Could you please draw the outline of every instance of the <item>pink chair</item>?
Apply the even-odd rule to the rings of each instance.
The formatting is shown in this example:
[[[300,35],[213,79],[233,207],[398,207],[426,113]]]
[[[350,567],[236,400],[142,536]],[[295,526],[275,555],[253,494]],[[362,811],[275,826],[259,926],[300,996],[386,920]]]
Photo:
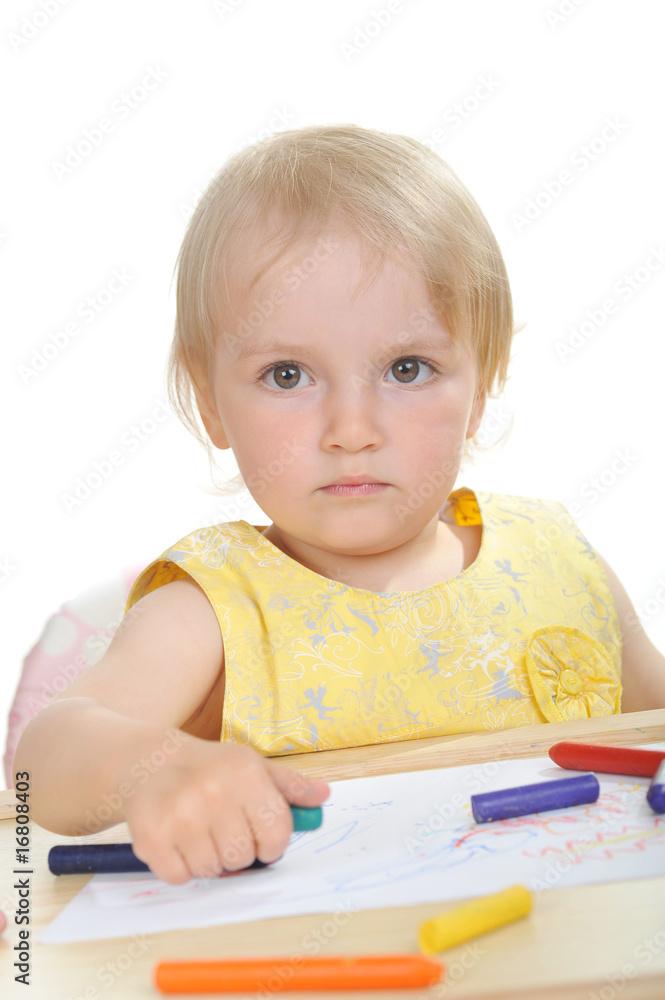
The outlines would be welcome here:
[[[134,581],[145,565],[124,568],[116,577],[86,590],[67,602],[48,619],[39,639],[24,659],[16,693],[9,714],[8,732],[4,758],[6,788],[12,788],[14,784],[12,769],[13,758],[21,733],[31,718],[58,693],[66,689],[77,677],[101,658],[124,614],[125,602]]]

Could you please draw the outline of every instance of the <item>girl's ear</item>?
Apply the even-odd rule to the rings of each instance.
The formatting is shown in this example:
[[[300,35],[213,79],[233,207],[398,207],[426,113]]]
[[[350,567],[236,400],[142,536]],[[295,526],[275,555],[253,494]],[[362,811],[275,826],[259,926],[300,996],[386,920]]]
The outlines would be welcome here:
[[[203,391],[195,390],[195,394],[198,410],[207,433],[214,446],[220,449],[228,449],[230,446],[221,420],[214,405],[211,403],[207,392]]]
[[[466,433],[466,439],[472,438],[478,430],[483,416],[487,395],[484,386],[479,385],[476,394],[470,415]]]

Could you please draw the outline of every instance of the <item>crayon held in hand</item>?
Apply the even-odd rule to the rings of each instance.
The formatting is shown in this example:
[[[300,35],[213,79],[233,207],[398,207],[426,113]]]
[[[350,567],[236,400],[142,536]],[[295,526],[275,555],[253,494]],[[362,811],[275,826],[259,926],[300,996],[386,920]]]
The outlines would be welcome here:
[[[598,799],[600,788],[597,778],[591,774],[505,789],[471,796],[471,803],[473,815],[477,823],[488,822],[594,802]]]
[[[294,832],[305,832],[320,828],[323,820],[322,808],[320,806],[316,807],[304,807],[292,805],[289,806],[292,816]]]
[[[56,875],[99,873],[116,873],[149,872],[150,868],[134,854],[131,843],[111,843],[107,844],[60,845],[52,847],[48,855],[48,865],[51,872]],[[233,874],[250,869],[267,867],[269,863],[256,860],[246,869],[221,874]]]
[[[49,850],[48,861],[49,869],[54,874],[84,874],[88,873],[139,872],[150,871],[149,867],[135,855],[131,843],[113,843],[109,844],[92,844],[58,845]],[[290,805],[295,833],[317,829],[322,823],[322,807],[309,808]],[[256,860],[244,870],[267,867],[268,863]]]
[[[665,757],[665,752],[626,747],[603,746],[572,742],[560,742],[550,747],[549,756],[558,766],[568,769],[652,777]]]
[[[164,993],[237,992],[315,990],[328,990],[416,988],[430,985],[439,981],[443,977],[444,967],[441,962],[416,954],[393,955],[381,954],[366,956],[321,956],[313,957],[285,955],[268,958],[255,958],[189,961],[171,961],[157,963],[154,972],[155,986]]]

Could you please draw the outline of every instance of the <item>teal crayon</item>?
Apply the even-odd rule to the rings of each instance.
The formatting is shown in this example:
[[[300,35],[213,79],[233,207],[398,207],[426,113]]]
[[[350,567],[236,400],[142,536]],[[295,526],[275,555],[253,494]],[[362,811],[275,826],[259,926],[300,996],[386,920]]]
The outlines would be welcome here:
[[[322,825],[323,815],[321,807],[303,807],[292,805],[289,806],[291,812],[294,828],[294,832],[304,832],[317,829]]]
[[[149,872],[150,868],[134,854],[131,843],[58,845],[50,849],[48,856],[48,865],[51,872],[56,875],[67,874]],[[295,833],[318,829],[322,823],[322,807],[309,808],[290,805]],[[219,874],[233,875],[246,870],[267,867],[269,863],[255,859],[251,865],[237,871]]]

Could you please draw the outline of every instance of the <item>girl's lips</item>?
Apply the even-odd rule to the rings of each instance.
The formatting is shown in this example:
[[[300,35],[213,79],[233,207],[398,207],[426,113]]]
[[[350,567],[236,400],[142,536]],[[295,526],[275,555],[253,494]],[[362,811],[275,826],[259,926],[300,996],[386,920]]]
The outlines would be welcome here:
[[[388,484],[378,483],[366,483],[355,485],[331,485],[323,488],[324,492],[334,495],[345,496],[356,496],[372,494],[380,491],[388,487]]]

